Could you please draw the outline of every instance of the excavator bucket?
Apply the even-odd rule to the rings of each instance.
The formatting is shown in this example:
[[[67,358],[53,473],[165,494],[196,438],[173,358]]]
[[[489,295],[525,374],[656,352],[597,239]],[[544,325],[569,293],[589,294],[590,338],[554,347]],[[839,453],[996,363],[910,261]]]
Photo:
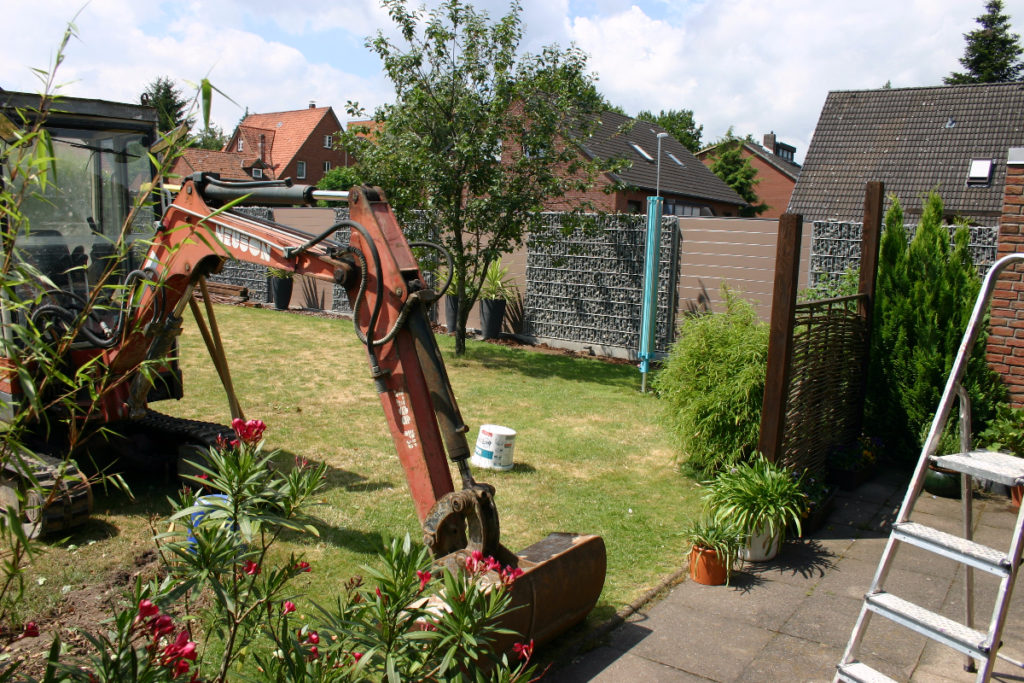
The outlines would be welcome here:
[[[498,559],[501,563],[523,571],[511,587],[511,608],[499,625],[516,633],[501,637],[496,644],[496,652],[509,652],[516,642],[534,641],[535,646],[541,646],[582,622],[596,604],[602,590],[606,571],[606,549],[602,538],[597,535],[565,533],[552,533],[540,541],[514,554],[500,548]],[[436,564],[454,572],[464,567],[471,554],[466,548],[437,559]]]

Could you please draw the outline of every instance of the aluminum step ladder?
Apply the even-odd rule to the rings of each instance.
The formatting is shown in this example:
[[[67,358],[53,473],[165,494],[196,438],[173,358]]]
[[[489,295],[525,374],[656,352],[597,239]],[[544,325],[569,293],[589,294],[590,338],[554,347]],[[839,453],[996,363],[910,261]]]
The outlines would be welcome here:
[[[1011,254],[994,263],[983,283],[916,468],[848,643],[838,667],[835,681],[869,682],[894,680],[857,659],[858,651],[872,616],[878,615],[954,649],[965,655],[965,669],[977,672],[976,682],[988,681],[998,656],[1020,667],[1024,665],[999,654],[1003,626],[1021,560],[1024,505],[1018,515],[1007,551],[1002,551],[973,542],[972,492],[974,478],[1011,486],[1024,483],[1024,459],[1003,453],[973,450],[971,446],[970,403],[962,384],[967,364],[979,332],[999,274],[1009,265],[1024,261],[1024,254]],[[886,591],[884,585],[897,550],[904,542],[965,565],[965,615],[962,623],[911,603]],[[923,488],[928,467],[931,463],[961,473],[963,535],[952,534],[911,521],[912,508]],[[973,622],[975,569],[1000,577],[990,621],[986,630],[975,629]],[[955,401],[959,402],[960,453],[948,455],[934,455]]]

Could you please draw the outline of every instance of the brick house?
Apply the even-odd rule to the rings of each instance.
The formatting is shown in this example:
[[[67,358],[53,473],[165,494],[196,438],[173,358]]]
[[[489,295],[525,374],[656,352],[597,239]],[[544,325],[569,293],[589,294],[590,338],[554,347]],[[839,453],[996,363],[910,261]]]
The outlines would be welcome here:
[[[741,154],[744,158],[748,158],[757,172],[755,190],[760,201],[769,207],[757,216],[763,218],[777,218],[786,212],[794,188],[802,167],[794,161],[796,148],[788,144],[779,141],[773,132],[763,136],[763,146],[747,140],[742,142]],[[710,168],[719,145],[712,145],[697,152],[695,157]]]
[[[655,196],[658,183],[658,134],[667,132],[656,124],[635,120],[614,112],[602,112],[598,128],[587,140],[577,141],[585,154],[593,158],[621,158],[632,162],[621,172],[604,174],[593,187],[584,193],[572,192],[547,204],[546,209],[556,211],[574,207],[584,200],[589,201],[598,210],[622,213],[642,213],[646,211],[647,196]],[[679,142],[669,135],[661,140],[660,194],[665,198],[664,215],[693,216],[737,216],[746,202],[722,180],[708,170]]]
[[[307,109],[261,114],[249,114],[237,127],[222,151],[210,154],[197,154],[202,150],[189,150],[171,171],[183,175],[200,170],[206,171],[221,170],[223,177],[264,179],[293,178],[297,183],[316,185],[327,171],[334,167],[348,165],[347,154],[335,148],[338,133],[343,127],[331,107],[317,107],[313,101]]]
[[[1024,86],[1020,83],[985,84],[829,92],[788,207],[791,212],[803,214],[805,224],[816,219],[861,220],[865,182],[877,180],[885,183],[886,195],[895,194],[899,199],[908,223],[917,223],[926,193],[935,188],[942,196],[949,219],[960,215],[982,225],[994,225],[1001,215],[1008,147],[1024,146]],[[887,195],[885,208],[891,203]]]

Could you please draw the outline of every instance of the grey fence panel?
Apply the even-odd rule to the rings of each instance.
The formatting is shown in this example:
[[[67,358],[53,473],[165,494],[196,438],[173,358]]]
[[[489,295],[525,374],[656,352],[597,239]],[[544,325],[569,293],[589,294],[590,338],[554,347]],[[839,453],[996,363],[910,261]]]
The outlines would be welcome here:
[[[810,284],[814,285],[834,279],[842,275],[847,269],[859,267],[861,244],[862,222],[815,221],[813,225],[810,266]],[[998,226],[970,226],[969,247],[973,261],[980,275],[984,276],[996,258],[997,252]],[[916,225],[905,226],[908,241],[912,239],[916,231]],[[959,226],[947,225],[952,246],[953,235]]]
[[[531,237],[527,256],[526,289],[524,300],[524,333],[533,337],[624,348],[632,353],[639,348],[646,237],[646,217],[642,215],[617,215],[595,216],[598,232],[577,230],[567,237],[561,234],[561,214],[545,214],[547,232],[539,238]],[[679,253],[677,223],[675,217],[666,217],[662,229],[658,281],[655,350],[666,352],[673,340]]]

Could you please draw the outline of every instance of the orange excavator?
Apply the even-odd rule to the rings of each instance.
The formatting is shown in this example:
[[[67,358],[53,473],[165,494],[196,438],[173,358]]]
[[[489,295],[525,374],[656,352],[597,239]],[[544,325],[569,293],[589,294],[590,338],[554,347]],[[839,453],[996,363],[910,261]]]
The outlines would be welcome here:
[[[436,291],[427,285],[412,251],[414,246],[444,250],[434,245],[407,242],[380,188],[356,187],[345,193],[327,193],[288,181],[227,181],[206,172],[185,178],[155,226],[131,206],[152,178],[147,152],[155,139],[155,117],[149,108],[66,98],[48,120],[56,159],[84,186],[27,209],[31,228],[18,242],[20,256],[45,275],[52,288],[27,315],[40,325],[81,323],[68,361],[73,368],[96,362],[123,380],[104,393],[90,415],[118,435],[118,449],[139,460],[171,442],[179,459],[211,443],[226,430],[217,425],[162,416],[149,408],[150,401],[182,397],[181,373],[173,361],[160,365],[160,373],[140,372],[142,366],[175,357],[185,307],[190,307],[225,389],[232,417],[242,417],[205,280],[232,259],[293,272],[343,287],[354,314],[354,329],[365,346],[369,367],[423,530],[423,539],[439,564],[452,566],[475,550],[524,571],[512,588],[514,609],[504,625],[541,644],[581,621],[595,605],[604,583],[606,560],[604,541],[598,536],[557,532],[516,553],[502,546],[494,488],[473,478],[467,432],[426,313],[448,283]],[[61,489],[34,518],[43,531],[66,529],[87,519],[92,496],[71,469],[51,473],[62,456],[50,431],[42,431],[33,446],[36,478]],[[349,201],[350,217],[315,235],[235,210],[238,205],[309,205],[322,198]],[[81,313],[100,272],[113,273],[125,292],[119,305]],[[0,398],[12,413],[22,402],[17,374],[10,370],[0,374]],[[126,224],[138,247],[117,258],[110,241]],[[31,98],[0,92],[0,108],[31,109]],[[5,483],[17,486],[18,466],[9,466]],[[203,293],[203,308],[193,296],[196,288]]]

